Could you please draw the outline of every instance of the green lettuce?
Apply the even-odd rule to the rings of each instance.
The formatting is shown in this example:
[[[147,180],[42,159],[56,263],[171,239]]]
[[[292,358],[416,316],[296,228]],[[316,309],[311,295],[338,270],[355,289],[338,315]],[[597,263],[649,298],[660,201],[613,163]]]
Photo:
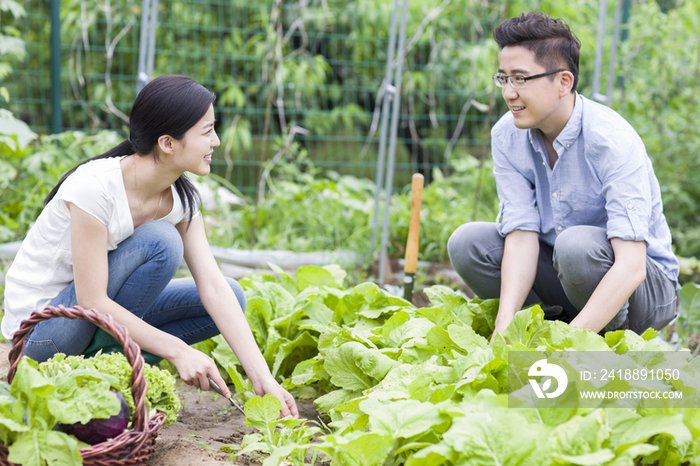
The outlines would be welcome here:
[[[122,392],[133,415],[134,403],[131,391],[131,379],[132,367],[123,353],[99,354],[89,359],[82,356],[67,356],[62,353],[58,353],[50,359],[40,364],[39,369],[45,374],[79,374],[85,370],[95,371],[110,377],[110,382],[113,388]],[[165,425],[176,422],[178,413],[181,408],[181,402],[177,394],[174,377],[167,371],[145,363],[144,368],[144,376],[147,385],[146,402],[149,409],[149,416],[156,410],[166,415]]]
[[[251,434],[242,450],[267,454],[265,465],[311,452],[322,452],[333,464],[480,465],[584,465],[633,466],[657,462],[659,466],[685,463],[700,466],[700,409],[556,409],[508,408],[508,352],[513,351],[605,351],[622,358],[631,350],[643,360],[627,360],[625,367],[653,366],[660,362],[648,358],[668,349],[651,329],[640,336],[630,331],[610,332],[603,337],[594,332],[578,329],[562,322],[546,320],[540,306],[531,306],[519,312],[503,334],[492,336],[499,300],[470,299],[442,285],[424,290],[432,305],[419,309],[370,282],[344,290],[336,270],[311,266],[298,270],[296,278],[276,269],[277,277],[267,274],[252,275],[241,282],[252,305],[248,318],[258,342],[275,376],[290,390],[317,395],[314,404],[331,422],[315,442],[266,441],[279,426],[275,407],[250,413],[265,420],[250,422],[261,433]],[[696,394],[700,381],[700,363],[690,362],[670,384],[690,397]],[[229,372],[238,362],[224,350],[225,342],[218,338],[213,356]]]
[[[79,449],[83,444],[71,436],[53,429],[59,423],[71,424],[77,422],[87,423],[90,419],[111,417],[120,411],[120,403],[111,387],[116,381],[116,377],[93,370],[59,371],[51,375],[44,375],[35,361],[23,357],[19,363],[11,387],[6,385],[0,392],[0,440],[9,447],[8,461],[26,466],[70,466],[83,464]]]

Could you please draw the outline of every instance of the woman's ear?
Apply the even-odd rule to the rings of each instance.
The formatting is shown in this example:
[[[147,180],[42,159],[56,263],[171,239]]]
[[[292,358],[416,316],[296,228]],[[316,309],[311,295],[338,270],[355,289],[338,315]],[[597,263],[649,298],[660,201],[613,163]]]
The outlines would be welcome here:
[[[170,154],[172,153],[174,145],[174,140],[171,136],[167,135],[163,135],[159,137],[157,142],[158,148],[161,153]]]
[[[559,82],[560,97],[563,97],[570,93],[573,87],[574,83],[574,76],[569,70],[561,72]]]

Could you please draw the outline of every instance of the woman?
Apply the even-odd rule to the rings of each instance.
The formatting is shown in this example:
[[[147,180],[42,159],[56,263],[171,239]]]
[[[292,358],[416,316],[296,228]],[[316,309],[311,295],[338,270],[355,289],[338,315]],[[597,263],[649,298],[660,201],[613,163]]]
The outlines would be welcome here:
[[[221,333],[238,357],[257,394],[272,394],[282,402],[282,416],[299,414],[293,397],[276,382],[258,348],[242,311],[247,303],[239,283],[223,276],[210,250],[198,206],[199,194],[183,173],[205,175],[210,172],[213,149],[221,143],[214,129],[214,94],[186,76],[162,76],[147,84],[136,97],[130,116],[130,138],[107,152],[83,162],[67,173],[46,198],[46,206],[25,239],[6,276],[5,309],[1,332],[10,339],[31,312],[49,305],[82,306],[109,314],[128,329],[131,337],[144,350],[172,362],[185,383],[208,391],[210,377],[229,394],[213,360],[190,345]],[[37,325],[27,338],[24,354],[38,361],[46,360],[57,352],[82,355],[93,339],[97,327],[87,321],[53,318]],[[193,278],[173,279],[184,257]]]

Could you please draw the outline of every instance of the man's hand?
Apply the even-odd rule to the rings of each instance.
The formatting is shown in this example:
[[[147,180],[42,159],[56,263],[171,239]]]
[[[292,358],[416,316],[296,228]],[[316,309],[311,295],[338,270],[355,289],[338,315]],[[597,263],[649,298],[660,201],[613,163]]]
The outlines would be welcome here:
[[[494,337],[497,333],[503,335],[508,326],[513,319],[515,314],[511,315],[505,312],[501,312],[499,307],[499,312],[496,319],[495,324],[495,328],[493,333],[491,337],[492,342]]]

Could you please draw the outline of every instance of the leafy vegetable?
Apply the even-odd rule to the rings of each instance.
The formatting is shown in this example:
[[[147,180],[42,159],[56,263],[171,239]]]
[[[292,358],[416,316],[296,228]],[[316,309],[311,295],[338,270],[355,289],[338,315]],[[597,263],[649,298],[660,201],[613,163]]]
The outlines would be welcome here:
[[[82,464],[82,459],[78,450],[80,444],[76,439],[63,432],[52,430],[59,423],[69,424],[82,421],[86,422],[94,418],[107,418],[118,413],[120,409],[120,403],[110,387],[115,381],[114,377],[96,371],[86,370],[71,371],[48,376],[42,374],[37,363],[29,358],[21,358],[11,386],[0,394],[0,439],[9,449],[8,461],[26,466],[62,465],[69,466]]]
[[[288,458],[294,460],[296,464],[305,464],[304,460],[310,441],[321,429],[312,421],[287,418],[279,419],[281,408],[281,404],[277,398],[267,393],[264,397],[254,396],[245,405],[245,422],[247,426],[256,428],[261,434],[247,434],[242,441],[242,448],[233,455],[231,459],[255,452],[271,453],[263,463],[263,466],[277,466],[282,459]],[[223,446],[222,450],[233,450],[232,446]]]
[[[76,422],[72,424],[59,424],[58,429],[70,435],[74,436],[80,440],[89,444],[95,445],[116,437],[122,433],[127,427],[130,421],[130,410],[124,396],[121,392],[115,392],[120,404],[120,410],[117,414],[105,419],[92,419],[86,423],[82,422]]]
[[[519,311],[503,337],[498,335],[489,343],[498,306],[497,300],[469,300],[449,288],[437,286],[426,290],[433,306],[420,309],[368,282],[345,290],[340,283],[329,281],[330,268],[305,267],[296,278],[278,271],[279,277],[267,274],[251,276],[242,281],[247,297],[257,305],[247,311],[249,320],[257,325],[256,338],[275,374],[286,388],[317,397],[313,404],[329,417],[332,432],[305,443],[274,437],[280,403],[275,398],[251,398],[245,407],[250,422],[261,434],[252,434],[236,454],[265,453],[269,462],[299,456],[303,450],[325,453],[334,464],[479,465],[597,465],[618,466],[645,463],[699,465],[700,409],[582,409],[508,409],[508,351],[605,351],[617,353],[671,350],[657,340],[653,329],[640,336],[630,331],[609,332],[605,337],[558,322],[546,320],[539,305]],[[674,386],[690,396],[700,390],[700,364],[690,363]],[[230,372],[236,362],[224,341],[215,339],[211,344],[212,357]],[[308,359],[298,362],[283,347],[299,339],[318,342],[304,346]]]
[[[113,377],[112,387],[122,393],[133,414],[134,404],[131,392],[131,377],[132,367],[122,353],[99,354],[94,357],[88,358],[81,356],[67,356],[59,352],[52,358],[40,364],[39,367],[44,374],[53,374],[68,373],[85,369],[97,371],[103,374],[108,374]],[[168,372],[157,367],[146,363],[144,367],[144,375],[147,385],[146,401],[149,405],[149,411],[158,411],[166,414],[166,425],[175,422],[182,403],[177,395],[174,377]]]

